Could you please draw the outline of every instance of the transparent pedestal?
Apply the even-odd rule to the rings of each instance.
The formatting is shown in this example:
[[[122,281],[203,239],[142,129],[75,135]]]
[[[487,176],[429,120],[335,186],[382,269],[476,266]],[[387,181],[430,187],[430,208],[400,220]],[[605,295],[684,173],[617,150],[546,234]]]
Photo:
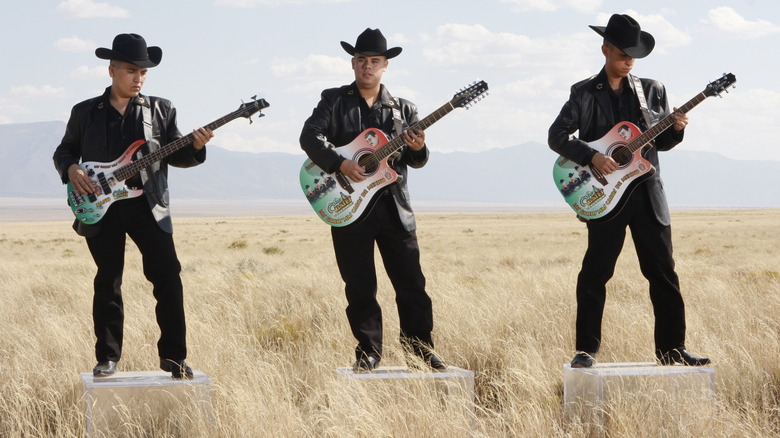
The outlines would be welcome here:
[[[591,436],[605,436],[611,425],[622,422],[634,422],[650,427],[654,424],[679,424],[694,421],[700,421],[702,412],[713,408],[715,400],[715,369],[711,367],[661,366],[654,363],[600,363],[591,368],[573,368],[568,364],[563,365],[564,395],[563,400],[564,416],[569,423],[583,425]]]
[[[159,371],[118,372],[110,377],[94,377],[92,373],[81,373],[81,377],[86,408],[86,429],[88,437],[130,435],[139,435],[139,429],[150,433],[162,430],[183,430],[193,424],[209,424],[214,421],[211,400],[211,378],[196,369],[192,380],[180,380],[172,379],[170,373]]]

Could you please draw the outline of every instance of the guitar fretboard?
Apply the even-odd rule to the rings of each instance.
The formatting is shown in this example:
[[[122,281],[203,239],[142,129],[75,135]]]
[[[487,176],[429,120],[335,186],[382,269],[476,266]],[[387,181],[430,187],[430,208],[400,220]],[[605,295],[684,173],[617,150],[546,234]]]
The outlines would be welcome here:
[[[393,153],[401,148],[404,144],[403,138],[399,136],[378,148],[373,152],[362,157],[359,161],[361,165],[365,165],[364,162],[369,160],[376,163],[388,157]],[[425,130],[446,115],[456,108],[451,102],[447,102],[437,110],[411,126],[410,129],[415,130]]]
[[[675,123],[675,120],[671,114],[664,118],[655,125],[637,137],[626,145],[627,147],[632,153],[643,147],[659,135],[673,124]],[[678,108],[678,111],[684,114],[688,112],[708,97],[702,92],[690,100],[681,107]]]
[[[187,146],[194,142],[194,137],[192,133],[186,135],[163,146],[159,149],[152,152],[116,170],[113,175],[119,180],[123,181],[131,177],[143,169]],[[212,122],[204,126],[212,131],[240,117],[245,117],[252,114],[259,109],[266,108],[268,105],[264,99],[259,99],[247,104],[243,104],[239,109]]]

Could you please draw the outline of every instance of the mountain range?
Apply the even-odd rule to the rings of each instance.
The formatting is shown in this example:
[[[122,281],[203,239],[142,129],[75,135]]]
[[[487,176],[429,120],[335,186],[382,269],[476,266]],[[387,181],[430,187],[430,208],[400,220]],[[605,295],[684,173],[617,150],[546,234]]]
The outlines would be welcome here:
[[[473,205],[486,204],[519,205],[544,208],[566,207],[552,181],[551,171],[556,155],[545,145],[536,141],[523,144],[478,152],[437,152],[431,144],[431,157],[424,169],[410,169],[409,184],[414,202],[429,202],[455,205],[467,203]],[[298,181],[299,170],[305,158],[297,144],[290,144],[291,153],[251,153],[231,151],[218,147],[218,136],[208,148],[207,160],[203,165],[188,169],[170,168],[170,186],[173,199],[236,201],[247,200],[304,200]],[[772,192],[767,183],[773,181],[772,176],[780,174],[780,161],[735,160],[715,153],[674,150],[661,154],[662,173],[670,205],[675,208],[780,208],[778,199],[767,195]],[[0,124],[0,173],[3,183],[3,198],[27,198],[28,203],[37,198],[64,198],[64,189],[53,167],[52,154],[62,137],[66,123],[56,121],[24,124]]]

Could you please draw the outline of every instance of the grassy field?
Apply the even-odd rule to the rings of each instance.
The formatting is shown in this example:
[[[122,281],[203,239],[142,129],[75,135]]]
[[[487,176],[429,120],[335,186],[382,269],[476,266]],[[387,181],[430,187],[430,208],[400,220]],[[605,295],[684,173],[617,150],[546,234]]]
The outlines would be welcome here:
[[[585,246],[586,230],[570,213],[515,213],[511,214],[427,214],[418,216],[422,261],[434,305],[436,350],[449,364],[476,372],[476,404],[443,401],[439,392],[423,387],[355,387],[336,379],[336,368],[350,365],[354,344],[346,320],[342,285],[334,261],[328,227],[312,216],[290,217],[181,219],[175,221],[177,250],[182,263],[188,325],[189,363],[213,378],[213,422],[185,410],[153,423],[130,415],[111,435],[139,437],[173,436],[264,437],[467,437],[588,437],[589,424],[565,420],[562,409],[562,367],[573,355],[574,285]],[[705,406],[673,400],[661,405],[656,397],[634,401],[608,413],[607,434],[613,437],[763,437],[780,435],[780,210],[673,212],[673,229],[677,267],[686,303],[689,351],[711,357],[717,373],[717,399]],[[0,360],[0,437],[44,436],[83,437],[85,417],[79,374],[94,366],[91,309],[93,265],[84,242],[66,222],[6,223],[0,234]],[[629,239],[609,287],[600,362],[652,362],[652,307]],[[119,371],[156,370],[158,329],[153,316],[154,302],[135,247],[128,244],[124,290],[126,311],[125,346]],[[385,313],[386,355],[382,365],[404,365],[405,359],[397,341],[398,323],[391,284],[382,276],[379,295]]]

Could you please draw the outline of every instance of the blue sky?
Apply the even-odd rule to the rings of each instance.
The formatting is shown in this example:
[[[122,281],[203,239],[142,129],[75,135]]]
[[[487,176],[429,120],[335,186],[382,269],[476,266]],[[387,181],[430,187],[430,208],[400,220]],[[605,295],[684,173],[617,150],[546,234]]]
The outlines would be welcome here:
[[[683,105],[726,71],[737,75],[737,87],[721,98],[708,98],[689,113],[691,123],[680,149],[715,152],[737,159],[780,160],[780,142],[768,132],[780,126],[780,87],[777,80],[780,40],[780,3],[775,0],[672,1],[562,0],[482,0],[478,1],[258,0],[170,1],[59,0],[14,2],[4,7],[3,43],[4,68],[0,69],[0,124],[67,120],[72,104],[101,93],[108,84],[107,62],[94,56],[95,47],[110,47],[116,33],[141,33],[149,44],[163,48],[162,64],[150,70],[143,93],[171,98],[179,112],[179,126],[184,132],[228,114],[255,93],[272,104],[252,126],[240,119],[217,130],[214,144],[235,151],[302,153],[297,142],[301,126],[325,89],[353,81],[349,58],[338,43],[343,40],[354,44],[358,34],[368,27],[382,29],[390,46],[403,46],[403,54],[392,60],[383,80],[393,94],[416,102],[421,117],[433,112],[461,88],[478,79],[488,81],[491,94],[469,110],[456,110],[427,130],[427,143],[433,151],[476,151],[513,146],[530,141],[546,143],[547,129],[568,96],[569,85],[598,72],[603,64],[599,37],[588,25],[605,25],[611,13],[629,13],[656,38],[656,51],[635,63],[634,74],[664,81],[673,106]]]

